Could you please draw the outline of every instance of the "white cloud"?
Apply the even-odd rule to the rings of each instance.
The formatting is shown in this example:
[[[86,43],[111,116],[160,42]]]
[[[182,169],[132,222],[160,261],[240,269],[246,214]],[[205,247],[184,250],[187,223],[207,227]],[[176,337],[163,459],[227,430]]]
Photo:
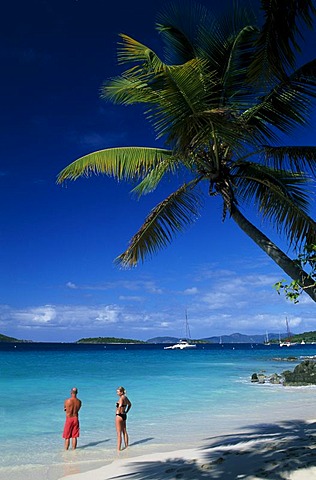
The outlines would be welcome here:
[[[161,322],[161,327],[165,328],[169,328],[170,324],[169,322]]]
[[[314,307],[308,297],[302,296],[297,306],[289,302],[282,296],[277,294],[272,285],[279,277],[270,273],[266,274],[260,271],[255,275],[247,269],[238,272],[233,269],[209,270],[209,266],[202,266],[199,271],[203,273],[198,277],[196,273],[181,278],[175,273],[173,278],[170,273],[157,282],[149,278],[135,278],[128,280],[105,281],[93,284],[68,280],[64,287],[72,291],[72,302],[78,294],[77,305],[65,304],[52,304],[17,308],[6,305],[0,305],[0,333],[26,338],[23,332],[29,330],[28,337],[32,338],[35,332],[42,332],[42,339],[46,333],[62,340],[68,337],[74,340],[88,336],[113,336],[144,339],[162,335],[181,336],[184,322],[184,313],[187,308],[192,338],[198,338],[235,333],[259,334],[285,332],[285,317],[289,318],[291,330],[296,333],[315,329],[314,322]],[[86,300],[89,304],[82,304]]]
[[[56,311],[54,307],[49,305],[44,305],[46,306],[32,308],[28,310],[17,310],[14,315],[14,316],[17,321],[22,326],[37,326],[54,325],[56,318]]]
[[[162,294],[163,290],[154,283],[156,282],[150,281],[137,280],[133,281],[121,281],[106,282],[94,284],[80,284],[70,281],[66,282],[66,287],[71,289],[93,291],[105,291],[117,289],[121,290],[134,291],[145,291],[152,294]]]
[[[107,325],[108,324],[113,324],[117,323],[120,319],[120,309],[116,306],[106,306],[99,312],[95,318],[95,322],[99,324]]]
[[[185,289],[183,293],[186,295],[196,295],[198,293],[198,289],[196,287],[193,287]]]

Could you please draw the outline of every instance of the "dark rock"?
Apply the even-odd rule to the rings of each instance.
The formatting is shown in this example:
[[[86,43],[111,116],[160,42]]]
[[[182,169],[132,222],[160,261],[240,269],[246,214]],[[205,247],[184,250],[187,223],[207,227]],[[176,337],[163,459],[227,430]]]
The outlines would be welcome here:
[[[282,377],[276,373],[274,373],[274,375],[273,373],[269,379],[270,383],[275,384],[280,384],[282,379]]]
[[[295,367],[293,372],[288,370],[283,372],[284,381],[284,385],[298,386],[305,385],[312,385],[316,384],[316,362],[312,360],[305,360]]]
[[[290,356],[288,357],[275,357],[271,359],[274,361],[280,361],[284,362],[286,361],[291,362],[295,362],[299,360],[298,357]]]

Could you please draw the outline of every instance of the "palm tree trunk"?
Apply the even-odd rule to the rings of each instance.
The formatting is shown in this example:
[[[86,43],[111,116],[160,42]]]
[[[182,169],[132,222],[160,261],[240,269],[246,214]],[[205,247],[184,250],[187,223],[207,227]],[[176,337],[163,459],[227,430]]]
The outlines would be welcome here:
[[[303,270],[259,230],[252,223],[248,221],[238,209],[234,205],[231,211],[231,216],[240,228],[275,262],[288,276],[297,281],[307,294],[316,302],[316,290],[315,283],[304,270]]]

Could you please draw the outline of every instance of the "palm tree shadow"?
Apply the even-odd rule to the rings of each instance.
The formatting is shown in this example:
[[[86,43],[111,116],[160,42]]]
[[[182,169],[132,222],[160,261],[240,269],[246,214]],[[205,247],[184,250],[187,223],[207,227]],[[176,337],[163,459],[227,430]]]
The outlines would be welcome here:
[[[218,436],[214,438],[206,439],[206,444],[197,451],[196,458],[172,458],[172,452],[169,458],[163,461],[132,462],[130,473],[115,476],[115,479],[146,480],[170,480],[174,479],[185,480],[203,480],[207,479],[226,480],[236,480],[236,478],[245,478],[251,474],[261,479],[276,480],[284,480],[284,472],[287,472],[287,476],[294,472],[308,467],[315,466],[316,450],[314,443],[316,436],[316,422],[310,423],[299,420],[293,420],[276,424],[265,424],[245,427],[240,433],[229,435]]]
[[[110,439],[106,439],[104,440],[93,442],[91,442],[87,444],[80,446],[77,447],[77,449],[84,449],[96,446],[100,444],[105,443],[110,441]]]

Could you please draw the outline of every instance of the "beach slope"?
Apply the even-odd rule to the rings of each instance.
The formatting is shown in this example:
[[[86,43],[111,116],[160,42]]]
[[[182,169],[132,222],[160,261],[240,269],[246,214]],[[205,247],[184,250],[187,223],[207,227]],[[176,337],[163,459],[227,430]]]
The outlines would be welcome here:
[[[111,464],[89,472],[63,477],[63,480],[141,480],[171,480],[175,479],[190,480],[220,479],[225,480],[260,480],[264,479],[275,480],[316,480],[316,419],[308,421],[300,420],[290,420],[271,424],[267,423],[254,426],[248,426],[235,433],[206,438],[204,444],[197,448],[164,453],[158,453],[130,458],[126,458],[127,453],[132,455],[132,447],[125,452],[121,452],[120,457]]]

